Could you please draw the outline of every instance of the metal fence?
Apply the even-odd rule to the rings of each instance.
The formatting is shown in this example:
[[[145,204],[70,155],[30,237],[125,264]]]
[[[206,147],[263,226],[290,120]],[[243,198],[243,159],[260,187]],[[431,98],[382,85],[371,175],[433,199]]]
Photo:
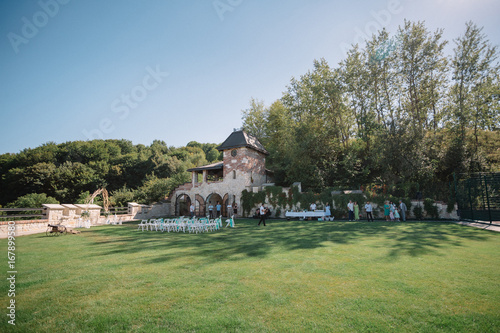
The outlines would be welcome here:
[[[459,213],[461,219],[484,221],[495,222],[500,222],[500,173],[479,173],[470,175],[459,175],[455,180],[455,190]]]

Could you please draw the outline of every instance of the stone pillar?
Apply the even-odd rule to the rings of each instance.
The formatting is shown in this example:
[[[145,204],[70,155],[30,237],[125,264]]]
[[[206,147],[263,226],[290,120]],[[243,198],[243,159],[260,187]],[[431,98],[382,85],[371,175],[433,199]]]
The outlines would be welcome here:
[[[133,216],[134,217],[138,214],[141,207],[140,205],[134,202],[129,202],[128,205],[128,214]]]
[[[64,209],[65,208],[61,205],[57,204],[43,204],[44,214],[47,219],[50,223],[59,223],[61,220],[63,215]]]
[[[208,172],[207,170],[203,170],[203,183],[207,183],[207,178]]]

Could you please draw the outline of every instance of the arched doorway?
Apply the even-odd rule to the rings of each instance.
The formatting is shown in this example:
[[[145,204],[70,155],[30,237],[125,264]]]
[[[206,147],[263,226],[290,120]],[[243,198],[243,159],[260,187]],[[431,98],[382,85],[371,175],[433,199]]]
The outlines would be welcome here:
[[[188,216],[190,215],[190,211],[189,209],[191,204],[191,200],[189,196],[185,194],[182,194],[177,197],[175,207],[175,215],[178,216]]]
[[[195,212],[196,216],[204,216],[206,215],[205,210],[205,202],[203,198],[198,194],[196,194],[195,197]]]
[[[213,213],[215,217],[217,213],[216,210],[217,201],[218,202],[222,205],[222,207],[223,209],[222,198],[219,194],[215,193],[213,193],[209,195],[206,200],[207,214],[208,212],[208,206],[213,205]]]

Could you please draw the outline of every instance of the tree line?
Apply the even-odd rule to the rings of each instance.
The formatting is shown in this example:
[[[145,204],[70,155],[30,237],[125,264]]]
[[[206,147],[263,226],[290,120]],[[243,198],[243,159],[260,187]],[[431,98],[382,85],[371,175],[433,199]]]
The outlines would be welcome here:
[[[468,173],[500,170],[500,71],[497,46],[492,46],[480,27],[471,22],[466,23],[464,34],[455,39],[452,54],[446,55],[442,29],[431,33],[422,22],[405,22],[392,37],[386,30],[380,31],[363,45],[353,45],[347,55],[336,67],[331,67],[324,59],[314,60],[313,69],[298,78],[292,78],[280,99],[268,106],[257,99],[251,99],[249,108],[243,111],[243,129],[259,138],[270,154],[267,159],[267,168],[273,170],[277,186],[289,186],[295,182],[300,182],[307,193],[322,193],[331,189],[362,189],[369,193],[379,193],[409,198],[419,192],[425,197],[446,201],[450,196],[450,183],[454,173]],[[163,199],[177,186],[191,179],[187,169],[221,160],[221,154],[215,148],[218,144],[190,142],[183,148],[169,147],[164,141],[156,140],[149,146],[133,145],[129,140],[69,141],[61,144],[50,142],[33,149],[25,149],[18,154],[0,154],[0,206],[38,207],[43,203],[82,203],[87,196],[100,187],[108,188],[113,206],[122,206],[131,201],[150,203]]]
[[[0,205],[10,207],[40,207],[42,203],[83,203],[89,194],[101,187],[106,187],[110,195],[111,203],[115,206],[124,206],[129,202],[152,203],[163,199],[177,186],[190,180],[190,175],[186,170],[193,167],[221,160],[221,153],[216,148],[218,144],[190,142],[184,147],[177,148],[168,146],[164,141],[155,140],[149,147],[141,144],[135,145],[129,140],[106,140],[76,141],[59,144],[49,142],[33,149],[25,149],[15,154],[7,153],[0,156]]]
[[[304,188],[319,193],[326,188],[350,189],[382,187],[395,196],[412,197],[419,192],[428,197],[445,201],[450,197],[449,183],[455,173],[500,171],[500,75],[497,46],[492,46],[480,27],[471,22],[466,23],[464,34],[454,40],[453,55],[444,54],[448,42],[442,38],[443,30],[429,31],[423,22],[404,21],[393,37],[385,30],[380,31],[363,45],[353,45],[346,57],[335,67],[330,66],[325,59],[315,60],[313,69],[298,78],[292,78],[281,98],[267,107],[262,101],[252,98],[248,109],[242,111],[243,128],[260,139],[269,152],[268,168],[274,170],[277,185],[288,186],[299,180]]]

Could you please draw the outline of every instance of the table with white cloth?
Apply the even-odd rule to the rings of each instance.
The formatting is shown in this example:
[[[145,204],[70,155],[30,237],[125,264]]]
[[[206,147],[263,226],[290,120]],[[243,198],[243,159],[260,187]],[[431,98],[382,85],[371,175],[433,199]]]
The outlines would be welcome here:
[[[295,212],[291,212],[287,211],[285,214],[286,219],[295,218],[300,218],[304,219],[311,218],[320,218],[324,219],[325,217],[326,212],[317,210],[315,211],[309,211]]]

